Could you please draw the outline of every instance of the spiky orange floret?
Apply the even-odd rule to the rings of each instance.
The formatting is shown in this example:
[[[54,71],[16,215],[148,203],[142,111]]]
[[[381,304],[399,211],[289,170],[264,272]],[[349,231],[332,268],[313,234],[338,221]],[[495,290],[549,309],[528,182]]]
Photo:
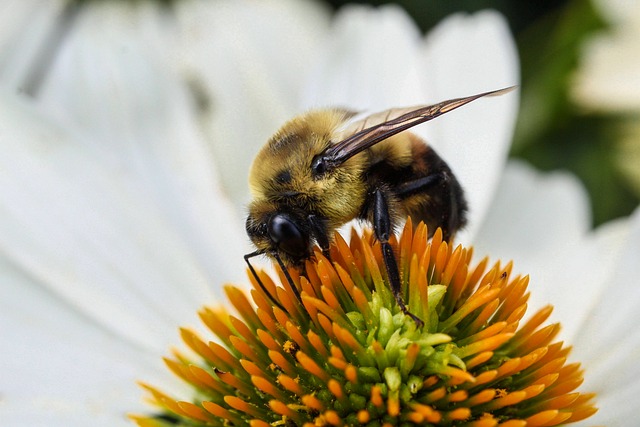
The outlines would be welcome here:
[[[511,277],[512,265],[496,263],[489,269],[488,258],[470,268],[472,250],[459,246],[452,250],[438,229],[430,243],[423,223],[414,230],[409,219],[399,241],[393,243],[398,259],[405,298],[410,311],[426,322],[422,328],[400,312],[387,284],[380,248],[368,232],[362,237],[353,232],[349,244],[338,234],[331,248],[331,262],[318,253],[306,265],[306,274],[289,271],[302,296],[299,302],[280,271],[280,286],[264,273],[259,274],[270,296],[254,281],[253,305],[243,291],[229,286],[225,291],[241,318],[234,317],[222,309],[203,308],[199,316],[223,344],[207,341],[188,329],[181,329],[183,341],[201,359],[192,361],[180,355],[165,360],[168,368],[195,388],[197,398],[181,402],[148,385],[143,385],[153,403],[163,411],[159,416],[131,416],[139,426],[160,426],[169,418],[171,425],[228,425],[263,426],[280,424],[306,426],[433,424],[485,427],[550,426],[582,420],[594,414],[593,395],[574,391],[583,382],[579,364],[566,364],[569,349],[553,341],[560,328],[557,324],[542,326],[551,313],[551,307],[545,307],[520,326],[527,304],[528,276]]]

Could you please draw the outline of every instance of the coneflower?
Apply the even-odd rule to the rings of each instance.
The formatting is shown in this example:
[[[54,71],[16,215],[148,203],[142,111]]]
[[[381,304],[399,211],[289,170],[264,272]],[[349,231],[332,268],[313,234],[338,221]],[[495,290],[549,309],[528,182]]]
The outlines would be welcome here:
[[[559,324],[544,325],[553,307],[543,308],[521,324],[527,308],[529,276],[512,276],[512,263],[490,265],[487,257],[472,267],[472,248],[450,247],[438,229],[430,242],[423,223],[414,230],[409,219],[398,242],[393,242],[402,276],[403,292],[410,311],[425,321],[422,328],[400,311],[387,284],[380,248],[369,231],[362,235],[352,232],[349,244],[337,233],[329,261],[319,251],[306,265],[306,273],[290,272],[303,300],[299,301],[281,273],[278,283],[264,273],[259,274],[270,296],[255,282],[250,297],[238,288],[229,286],[225,289],[237,315],[222,308],[203,308],[199,313],[204,324],[219,338],[214,341],[182,328],[183,341],[198,357],[189,357],[177,351],[165,360],[168,368],[193,387],[193,399],[180,401],[152,386],[142,384],[159,412],[154,415],[130,417],[141,426],[242,426],[441,425],[479,427],[551,426],[579,421],[595,413],[594,395],[575,391],[583,381],[579,363],[566,363],[570,348],[554,340],[560,328]]]

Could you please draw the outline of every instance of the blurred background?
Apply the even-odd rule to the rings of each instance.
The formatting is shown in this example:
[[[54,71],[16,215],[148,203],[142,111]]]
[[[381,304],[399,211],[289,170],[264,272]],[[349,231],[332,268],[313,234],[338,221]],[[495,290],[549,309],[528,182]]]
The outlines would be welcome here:
[[[619,0],[610,2],[581,0],[545,0],[533,2],[517,2],[506,0],[468,0],[450,1],[428,0],[404,0],[398,2],[414,19],[423,32],[427,32],[445,16],[460,11],[473,12],[488,8],[498,10],[506,17],[517,43],[522,71],[520,112],[510,156],[524,159],[542,170],[568,169],[581,179],[590,193],[595,226],[612,219],[630,214],[640,201],[640,124],[637,119],[640,112],[640,57],[636,50],[640,44],[640,2]],[[330,0],[332,7],[336,10],[350,1]],[[358,3],[381,5],[389,2],[372,0]]]

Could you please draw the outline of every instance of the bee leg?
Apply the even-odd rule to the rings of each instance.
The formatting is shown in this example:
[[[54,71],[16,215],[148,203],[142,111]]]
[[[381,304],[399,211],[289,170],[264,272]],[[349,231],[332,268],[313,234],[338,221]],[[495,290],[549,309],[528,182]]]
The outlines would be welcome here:
[[[329,260],[331,260],[329,249],[330,249],[330,243],[325,226],[321,219],[315,215],[308,215],[308,221],[311,227],[312,233],[321,249],[324,256]]]
[[[271,294],[266,288],[262,282],[254,268],[250,262],[249,259],[255,256],[264,254],[262,253],[264,252],[259,250],[254,252],[244,255],[245,262],[246,262],[254,278],[257,282],[264,293],[274,304],[284,311],[286,311],[282,306]]]
[[[424,322],[408,310],[402,296],[401,281],[398,267],[389,239],[392,227],[388,206],[385,195],[382,190],[378,188],[374,191],[373,208],[373,220],[374,230],[376,237],[380,242],[384,261],[387,272],[389,282],[394,298],[404,314],[412,318],[416,323],[418,327],[424,326]]]
[[[296,297],[301,304],[303,303],[301,296],[295,284],[292,279],[288,269],[283,262],[277,252],[273,252],[271,255],[276,259],[280,267],[284,274],[287,281]],[[281,305],[280,308],[284,309]]]
[[[447,179],[445,172],[437,172],[402,184],[397,187],[396,193],[400,198],[405,198],[415,194],[422,193],[438,185],[445,183]]]

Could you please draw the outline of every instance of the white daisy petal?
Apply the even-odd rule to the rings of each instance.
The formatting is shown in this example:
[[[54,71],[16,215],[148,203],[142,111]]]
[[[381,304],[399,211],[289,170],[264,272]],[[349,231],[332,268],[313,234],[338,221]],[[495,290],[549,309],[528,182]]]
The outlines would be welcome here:
[[[625,426],[637,418],[636,397],[640,390],[640,383],[636,380],[640,375],[640,368],[637,361],[640,350],[640,315],[637,310],[640,305],[640,266],[637,259],[640,252],[640,208],[629,218],[629,225],[617,264],[612,268],[602,287],[597,304],[590,310],[574,342],[574,358],[582,362],[586,371],[584,389],[598,393],[597,403],[601,410],[589,421],[588,425],[605,424],[609,426]]]
[[[638,8],[638,2],[635,0],[594,0],[593,4],[597,9],[599,13],[609,21],[615,24],[620,23],[629,22],[632,17],[637,16]]]
[[[30,106],[8,95],[0,98],[0,131],[3,136],[3,154],[0,158],[0,245],[5,257],[59,294],[84,314],[111,327],[114,332],[150,348],[164,348],[168,338],[165,330],[194,317],[194,311],[210,297],[212,287],[207,276],[181,238],[158,213],[149,197],[135,188],[115,170],[103,164],[81,139],[71,137],[65,130],[51,124],[45,116],[34,113]],[[221,260],[232,242],[224,242],[224,248],[217,242]]]
[[[584,269],[584,265],[599,260],[603,267],[608,266],[616,259],[617,252],[613,250],[619,240],[617,229],[611,228],[611,232],[588,235],[590,224],[588,199],[585,189],[574,176],[565,173],[541,174],[521,162],[509,162],[486,219],[474,243],[477,253],[490,254],[493,259],[514,260],[515,271],[531,275],[531,313],[542,306],[551,303],[555,306],[553,318],[562,321],[564,338],[572,337],[584,317],[583,307],[593,305],[598,295],[602,276],[610,270],[604,269],[602,274]],[[600,252],[603,245],[612,248],[604,257]]]
[[[0,259],[0,337],[3,344],[2,359],[3,375],[3,404],[0,408],[0,423],[4,426],[22,425],[47,426],[55,425],[76,426],[86,425],[91,419],[91,425],[106,426],[125,425],[125,412],[137,409],[140,392],[134,381],[141,375],[154,382],[166,378],[157,355],[126,343],[119,337],[66,304],[13,266]]]
[[[224,187],[240,208],[248,201],[247,176],[250,164],[256,151],[280,125],[299,112],[298,98],[302,88],[303,78],[308,72],[313,57],[317,55],[320,39],[324,35],[328,21],[328,11],[315,2],[288,1],[250,2],[224,1],[215,2],[203,1],[181,2],[176,6],[180,28],[184,29],[182,36],[185,58],[189,65],[189,71],[197,90],[207,97],[210,104],[203,117],[203,125],[208,131]]]
[[[127,422],[125,417],[122,416],[118,417],[110,415],[105,416],[97,415],[93,413],[89,414],[69,405],[45,403],[38,405],[31,403],[27,403],[20,405],[12,403],[10,410],[5,413],[0,413],[0,420],[3,426],[13,427],[17,427],[26,425],[36,427],[49,427],[53,426],[80,427],[87,425],[87,419],[91,419],[91,425],[101,427],[131,427],[131,422]]]
[[[62,119],[79,127],[102,160],[119,169],[129,183],[148,195],[160,215],[181,235],[195,260],[199,262],[209,278],[219,281],[242,279],[242,255],[247,252],[244,242],[236,237],[242,234],[242,224],[223,194],[218,179],[213,156],[199,131],[191,100],[176,76],[152,50],[160,42],[153,37],[154,31],[142,31],[147,37],[138,38],[130,21],[144,20],[136,15],[146,11],[130,4],[119,4],[88,9],[65,44],[40,94],[44,105],[57,112]],[[220,239],[227,243],[224,251],[214,244]]]
[[[559,259],[554,263],[551,259],[546,263],[549,267],[548,271],[554,275],[547,274],[548,281],[539,284],[546,289],[551,288],[549,292],[542,292],[555,307],[553,319],[561,321],[563,329],[560,337],[572,343],[589,316],[592,308],[600,304],[602,291],[607,285],[623,250],[623,245],[628,234],[629,225],[627,220],[620,220],[609,223],[586,235],[580,240],[574,242],[567,250],[565,256]],[[536,296],[536,301],[543,302],[540,298]],[[595,266],[592,268],[585,268],[585,266]],[[544,268],[544,263],[538,269]]]
[[[636,43],[640,35],[636,27],[632,29],[622,29],[616,34],[603,35],[591,41],[584,49],[582,68],[575,78],[572,90],[572,95],[578,103],[590,110],[601,111],[610,111],[621,113],[637,111],[640,107],[640,59],[634,54],[637,47]]]
[[[519,78],[517,51],[505,19],[496,12],[486,11],[471,15],[454,15],[445,19],[428,34],[424,47],[421,76],[424,89],[430,100],[437,101],[464,96],[518,84]],[[518,98],[517,91],[495,98],[484,98],[443,116],[419,129],[451,167],[466,191],[470,209],[468,226],[458,237],[465,243],[471,242],[488,208],[508,154],[517,112]]]
[[[575,176],[560,172],[545,174],[535,171],[530,165],[517,161],[510,161],[507,166],[491,206],[490,211],[482,225],[482,230],[475,239],[474,245],[480,253],[490,253],[493,257],[514,259],[516,266],[549,252],[549,245],[561,245],[549,254],[550,258],[556,257],[573,241],[578,240],[589,230],[590,220],[587,193]],[[525,271],[522,266],[518,271]]]
[[[57,26],[62,18],[65,2],[54,0],[4,0],[0,6],[0,85],[16,90],[26,90],[30,80],[35,77],[34,73],[40,65],[39,61],[46,60],[48,44],[55,38],[56,31],[62,29]]]
[[[600,13],[611,22],[610,26],[585,41],[581,55],[581,63],[573,82],[571,93],[577,103],[590,110],[621,113],[637,112],[640,107],[640,60],[637,54],[637,42],[640,37],[640,2],[623,0],[605,2],[596,0],[595,5],[599,7]]]
[[[425,54],[423,59],[424,83],[431,96],[438,98],[463,96],[496,88],[511,86],[519,82],[519,72],[516,47],[505,18],[497,12],[483,11],[472,15],[457,14],[447,17],[428,33],[424,46]],[[507,104],[514,104],[513,100]]]
[[[314,71],[308,76],[304,98],[304,108],[331,106],[340,106],[372,112],[383,110],[397,106],[405,106],[425,103],[418,73],[418,63],[417,58],[420,36],[417,27],[403,9],[393,5],[377,8],[350,5],[341,9],[336,16],[327,44],[324,49],[318,53]]]

